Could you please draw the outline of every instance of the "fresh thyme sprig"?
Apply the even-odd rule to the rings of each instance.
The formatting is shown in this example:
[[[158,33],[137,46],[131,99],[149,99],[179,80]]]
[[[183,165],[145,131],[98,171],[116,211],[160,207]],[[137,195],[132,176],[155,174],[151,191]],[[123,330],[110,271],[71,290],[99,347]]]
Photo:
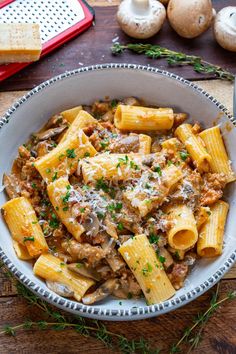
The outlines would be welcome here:
[[[125,45],[115,43],[111,48],[112,54],[117,55],[122,53],[126,50],[129,50],[138,54],[144,54],[147,58],[158,59],[164,58],[169,65],[185,65],[192,66],[195,71],[199,73],[212,74],[217,78],[224,80],[233,81],[235,77],[233,74],[219,66],[208,62],[204,60],[199,56],[189,55],[179,52],[174,51],[164,47],[158,45],[129,43]]]
[[[203,313],[198,314],[195,320],[193,325],[189,328],[185,329],[182,337],[177,343],[173,345],[170,351],[171,354],[181,352],[181,346],[184,341],[188,343],[190,346],[186,354],[191,353],[193,349],[197,348],[202,338],[202,334],[206,324],[221,304],[228,300],[236,299],[236,291],[230,292],[222,299],[218,301],[220,283],[218,283],[216,289],[216,290],[213,294],[211,299],[209,308]]]

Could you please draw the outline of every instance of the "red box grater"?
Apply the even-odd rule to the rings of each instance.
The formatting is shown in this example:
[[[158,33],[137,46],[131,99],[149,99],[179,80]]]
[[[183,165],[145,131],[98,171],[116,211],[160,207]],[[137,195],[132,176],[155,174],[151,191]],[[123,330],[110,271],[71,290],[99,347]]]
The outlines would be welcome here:
[[[40,29],[42,42],[42,50],[41,57],[42,57],[91,26],[94,16],[94,10],[83,0],[7,0],[0,3],[0,23],[37,23],[40,25]],[[12,63],[8,64],[0,65],[0,81],[1,81],[19,71],[31,63]]]

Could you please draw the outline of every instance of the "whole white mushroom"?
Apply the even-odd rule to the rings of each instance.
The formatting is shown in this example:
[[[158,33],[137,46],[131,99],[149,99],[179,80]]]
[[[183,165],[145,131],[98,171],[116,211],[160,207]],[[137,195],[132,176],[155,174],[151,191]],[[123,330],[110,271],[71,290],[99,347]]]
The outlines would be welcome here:
[[[117,20],[120,26],[125,33],[134,38],[143,39],[151,37],[158,32],[161,28],[163,24],[166,17],[166,12],[165,8],[159,1],[153,0],[123,0],[119,6],[117,14]]]
[[[236,52],[236,7],[230,6],[228,6],[219,11],[219,12],[216,16],[214,24],[214,32],[216,40],[220,46],[221,46],[225,49],[231,51]]]
[[[211,24],[214,13],[212,6],[211,0],[170,0],[168,4],[167,12],[169,21],[172,28],[181,36],[185,38],[194,38],[198,36],[208,29]]]

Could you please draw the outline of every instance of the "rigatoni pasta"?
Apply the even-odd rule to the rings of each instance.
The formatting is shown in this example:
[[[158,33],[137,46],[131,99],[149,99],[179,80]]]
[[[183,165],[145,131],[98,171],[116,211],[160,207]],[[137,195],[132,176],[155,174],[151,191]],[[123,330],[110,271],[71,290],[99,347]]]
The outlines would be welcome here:
[[[81,235],[85,230],[83,226],[78,222],[76,218],[72,213],[72,209],[69,205],[69,201],[72,196],[73,191],[73,187],[69,183],[68,178],[60,178],[51,183],[47,187],[48,195],[50,200],[62,222],[66,227],[71,234],[75,237],[75,239],[79,241]]]
[[[167,130],[172,128],[174,120],[174,116],[172,108],[150,108],[137,106],[119,105],[116,110],[114,118],[114,122],[116,127],[122,130],[140,130],[144,131],[144,130],[148,131],[153,130]]]
[[[204,142],[207,149],[212,158],[210,162],[210,166],[213,173],[224,173],[227,177],[227,183],[235,181],[236,177],[234,172],[232,170],[231,163],[228,157],[221,134],[219,126],[216,126],[202,131],[199,135]]]
[[[176,249],[185,250],[193,247],[196,243],[198,239],[198,233],[196,225],[196,221],[193,214],[191,209],[185,205],[176,205],[169,207],[165,210],[170,217],[172,221],[172,226],[167,232],[168,242],[170,246]]]
[[[48,250],[48,246],[37,218],[34,210],[28,199],[23,197],[19,197],[11,200],[6,203],[2,206],[4,218],[11,232],[13,239],[22,245],[26,247],[28,252],[31,257],[35,257]]]
[[[74,273],[68,269],[66,264],[56,257],[52,255],[48,254],[44,254],[39,257],[35,264],[33,268],[35,275],[39,276],[44,279],[67,286],[69,291],[71,292],[71,297],[73,297],[78,301],[80,301],[82,297],[90,287],[94,284],[93,280]]]
[[[33,269],[35,274],[45,280],[48,288],[61,296],[73,298],[87,305],[103,300],[110,295],[123,299],[135,299],[144,295],[149,305],[170,299],[184,284],[192,265],[201,257],[217,257],[223,252],[224,227],[229,206],[222,198],[225,184],[235,180],[235,175],[218,126],[203,130],[199,124],[192,125],[183,121],[188,117],[185,113],[174,113],[173,108],[144,107],[137,98],[132,97],[128,99],[97,101],[91,106],[78,106],[52,116],[39,133],[34,133],[27,142],[19,147],[19,154],[15,160],[10,174],[4,175],[3,182],[10,201],[2,206],[4,216],[13,238],[13,246],[19,259],[35,263]]]
[[[189,124],[182,124],[175,130],[175,134],[185,146],[188,152],[196,165],[197,169],[201,172],[209,172],[212,159],[211,155],[209,154],[199,138],[192,132],[192,126]]]
[[[164,271],[163,266],[156,256],[155,252],[148,240],[148,238],[143,234],[137,235],[127,241],[119,248],[119,252],[120,252],[134,274],[144,294],[149,305],[157,303],[164,301],[168,299],[174,295],[175,291],[168,278]]]
[[[203,226],[200,232],[198,241],[197,246],[197,252],[199,256],[204,257],[214,257],[218,256],[222,253],[223,243],[224,229],[226,221],[228,211],[229,207],[228,203],[220,200],[214,204],[210,209],[210,215],[208,220]]]

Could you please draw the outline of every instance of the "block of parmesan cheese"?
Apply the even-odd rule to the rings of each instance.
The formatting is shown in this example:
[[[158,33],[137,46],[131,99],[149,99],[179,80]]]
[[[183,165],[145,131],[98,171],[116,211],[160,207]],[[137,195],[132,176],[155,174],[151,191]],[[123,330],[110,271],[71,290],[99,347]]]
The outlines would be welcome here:
[[[28,62],[35,61],[39,59],[42,48],[39,26],[38,24],[14,23],[8,24],[2,23],[0,26],[0,64],[6,63],[21,62]]]

